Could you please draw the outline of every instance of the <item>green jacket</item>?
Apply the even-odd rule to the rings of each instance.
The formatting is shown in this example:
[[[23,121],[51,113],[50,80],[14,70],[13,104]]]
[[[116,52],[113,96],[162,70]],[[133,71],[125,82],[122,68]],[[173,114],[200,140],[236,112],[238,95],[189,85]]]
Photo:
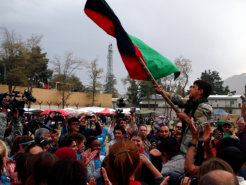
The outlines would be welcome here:
[[[208,102],[204,102],[199,104],[194,114],[194,124],[197,128],[198,125],[201,125],[199,141],[202,141],[203,139],[203,135],[205,128],[206,122],[209,121],[210,117],[212,114],[213,110],[211,106],[211,105],[208,104]],[[183,137],[181,143],[181,148],[180,146],[181,153],[185,155],[187,152],[189,143],[190,143],[192,138],[192,134],[188,124],[186,124],[186,126],[184,130]],[[184,107],[184,106],[188,100],[187,98],[182,98],[181,96],[173,94],[171,94],[170,93],[172,102],[180,107]],[[187,115],[190,117],[191,117],[191,115]]]

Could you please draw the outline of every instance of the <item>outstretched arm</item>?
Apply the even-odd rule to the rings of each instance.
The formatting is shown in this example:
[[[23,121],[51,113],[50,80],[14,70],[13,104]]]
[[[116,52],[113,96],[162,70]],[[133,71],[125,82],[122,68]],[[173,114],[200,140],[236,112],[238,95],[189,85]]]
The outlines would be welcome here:
[[[170,93],[163,90],[162,86],[160,85],[156,86],[155,84],[154,87],[155,91],[157,94],[161,94],[162,91],[164,93],[166,97],[170,98]]]
[[[191,175],[197,174],[196,173],[198,168],[199,167],[194,165],[194,161],[195,151],[197,143],[199,137],[200,129],[200,125],[197,126],[197,129],[194,125],[193,120],[194,122],[193,118],[191,118],[191,122],[192,130],[191,128],[192,136],[191,145],[188,149],[187,154],[186,152],[186,157],[184,167],[185,171],[186,171]]]

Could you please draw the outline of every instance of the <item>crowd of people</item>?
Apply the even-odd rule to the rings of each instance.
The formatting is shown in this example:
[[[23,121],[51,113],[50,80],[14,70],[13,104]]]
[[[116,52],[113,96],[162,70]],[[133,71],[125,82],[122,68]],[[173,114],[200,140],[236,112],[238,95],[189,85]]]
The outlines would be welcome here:
[[[203,80],[196,80],[190,90],[189,98],[183,98],[175,94],[164,91],[161,86],[155,86],[155,92],[163,93],[183,111],[177,112],[177,120],[172,127],[166,115],[153,118],[151,128],[135,117],[135,113],[127,114],[117,113],[111,120],[109,125],[105,126],[105,118],[95,115],[82,114],[76,116],[63,118],[55,112],[50,112],[48,117],[30,120],[26,123],[22,123],[18,110],[8,112],[8,99],[4,97],[1,101],[0,124],[0,172],[1,177],[0,184],[10,184],[14,185],[21,184],[43,184],[82,184],[99,185],[103,184],[110,185],[133,185],[148,184],[152,185],[179,184],[185,185],[194,184],[205,184],[242,185],[246,184],[245,154],[246,150],[246,104],[242,104],[242,117],[237,121],[237,125],[230,121],[222,121],[213,129],[210,124],[209,120],[213,111],[207,100],[211,92],[211,86]]]

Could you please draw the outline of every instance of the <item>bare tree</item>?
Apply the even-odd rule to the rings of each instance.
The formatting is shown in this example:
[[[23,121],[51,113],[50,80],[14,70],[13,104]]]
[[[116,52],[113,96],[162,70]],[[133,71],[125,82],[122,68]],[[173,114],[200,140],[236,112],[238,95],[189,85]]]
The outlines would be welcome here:
[[[60,82],[61,82],[61,84],[58,89],[60,92],[62,100],[62,108],[64,108],[67,103],[67,101],[69,98],[71,94],[71,84],[69,84],[69,78],[73,75],[75,71],[80,70],[82,70],[86,63],[84,60],[74,58],[72,53],[71,52],[67,52],[65,55],[64,60],[61,60],[59,57],[55,57],[54,61],[52,61],[52,63],[54,67],[53,69],[55,74],[53,78],[53,80]]]
[[[189,76],[192,70],[191,67],[191,60],[183,58],[182,56],[179,57],[175,59],[175,64],[179,69],[181,73],[179,77],[175,80],[174,81],[174,76],[172,75],[162,78],[162,80],[161,81],[166,91],[177,92],[175,93],[180,93],[180,95],[185,96],[185,89],[189,81]]]
[[[175,64],[179,69],[181,73],[178,79],[179,85],[181,86],[182,90],[182,95],[185,96],[185,89],[189,81],[189,76],[192,71],[191,60],[183,58],[182,56],[179,57],[175,59]]]
[[[99,81],[102,77],[103,72],[103,68],[99,68],[98,65],[97,60],[93,60],[88,66],[88,72],[90,80],[91,84],[90,82],[91,85],[88,86],[88,93],[89,91],[91,98],[92,96],[92,106],[94,106],[95,102],[95,96],[98,91],[101,90],[102,86],[102,83]]]

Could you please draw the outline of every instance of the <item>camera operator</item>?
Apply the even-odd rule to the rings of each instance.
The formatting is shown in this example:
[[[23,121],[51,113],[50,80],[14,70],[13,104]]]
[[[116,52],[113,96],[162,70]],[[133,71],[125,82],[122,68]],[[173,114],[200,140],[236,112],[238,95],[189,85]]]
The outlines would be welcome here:
[[[2,112],[0,114],[0,139],[3,139],[6,144],[9,150],[9,151],[13,144],[13,142],[16,136],[21,135],[22,135],[22,125],[19,118],[19,110],[13,109],[15,110],[11,110],[11,116],[10,127],[12,127],[12,131],[11,134],[4,138],[4,135],[8,121],[7,116],[7,112],[10,101],[10,98],[7,94],[6,96],[2,98],[1,103]],[[25,97],[24,99],[23,97],[23,101],[26,101]]]
[[[79,120],[80,124],[79,132],[86,137],[86,139],[90,136],[97,136],[101,134],[102,132],[100,124],[96,116],[94,115],[83,114]],[[87,126],[87,122],[90,121],[91,121],[95,123],[95,129],[93,128],[86,128]]]
[[[116,114],[109,128],[108,133],[108,142],[111,142],[109,141],[114,140],[114,130],[115,126],[119,126],[123,128],[126,132],[125,138],[130,138],[131,134],[135,131],[137,130],[137,126],[135,120],[135,116],[134,112],[131,112],[131,114],[123,114],[122,111],[118,111],[117,109]],[[129,122],[129,127],[127,127],[127,123]],[[123,115],[125,116],[122,116]]]
[[[45,126],[49,128],[56,129],[54,128],[58,128],[58,122],[63,122],[64,120],[64,116],[60,115],[61,113],[54,111],[50,111],[49,115],[44,121]],[[55,124],[51,123],[54,122],[55,122]]]

